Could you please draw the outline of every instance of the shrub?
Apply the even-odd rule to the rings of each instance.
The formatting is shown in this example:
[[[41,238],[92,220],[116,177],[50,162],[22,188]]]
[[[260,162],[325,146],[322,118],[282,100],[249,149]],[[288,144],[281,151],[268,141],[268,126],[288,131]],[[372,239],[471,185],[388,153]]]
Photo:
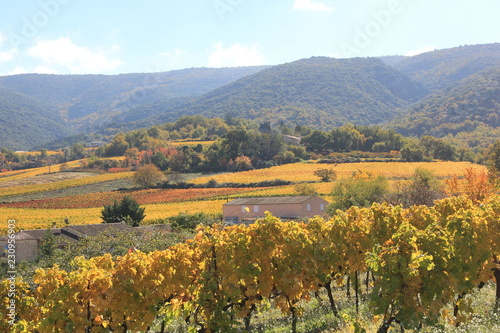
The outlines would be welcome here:
[[[439,181],[435,176],[432,171],[421,168],[417,168],[411,178],[409,182],[401,182],[396,185],[396,191],[391,194],[390,202],[394,204],[399,204],[404,206],[419,205],[423,205],[432,206],[435,200],[441,199],[445,197],[445,194],[442,186]]]
[[[118,203],[116,199],[112,205],[104,205],[104,206],[101,212],[101,217],[104,223],[115,223],[124,222],[134,227],[139,226],[142,221],[145,217],[144,210],[146,209],[141,207],[133,198],[126,196]]]
[[[389,188],[388,180],[384,176],[379,176],[374,179],[365,179],[361,178],[355,179],[343,179],[335,185],[331,194],[334,200],[334,202],[328,206],[327,211],[329,215],[334,215],[337,209],[345,210],[353,206],[367,207],[376,202],[383,202]]]
[[[297,194],[303,196],[309,196],[316,195],[316,191],[315,187],[311,184],[307,183],[299,183],[294,185],[294,189]]]
[[[337,173],[331,168],[329,169],[317,169],[314,173],[314,175],[320,178],[322,182],[328,182],[336,180],[337,176]]]
[[[178,215],[167,218],[167,222],[170,223],[173,229],[182,230],[194,230],[200,224],[212,224],[214,219],[202,212],[191,214],[186,213],[182,213]]]

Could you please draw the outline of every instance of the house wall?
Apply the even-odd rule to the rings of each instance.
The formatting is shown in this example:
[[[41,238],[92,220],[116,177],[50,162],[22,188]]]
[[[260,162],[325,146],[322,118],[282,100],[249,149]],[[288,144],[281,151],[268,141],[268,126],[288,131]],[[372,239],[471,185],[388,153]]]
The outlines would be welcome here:
[[[37,257],[38,253],[38,242],[34,238],[29,240],[16,240],[15,255],[17,262],[28,260],[33,260]],[[8,245],[8,241],[0,241],[1,255],[5,257],[9,254],[4,248]]]
[[[318,215],[324,215],[328,202],[320,198],[312,198],[303,203],[293,204],[275,204],[253,205],[227,205],[223,206],[223,215],[225,218],[230,217],[236,217],[239,219],[250,219],[262,217],[264,216],[265,211],[269,211],[273,215],[279,217],[312,217]],[[244,207],[249,207],[249,212],[244,211]],[[323,204],[323,210],[321,210],[321,204]],[[258,211],[254,211],[256,206]],[[308,203],[310,206],[308,211]]]
[[[307,217],[310,218],[318,215],[321,216],[325,214],[326,214],[326,208],[329,203],[327,201],[317,197],[315,197],[303,203],[301,208],[303,213],[304,213],[303,217]],[[307,206],[310,205],[309,207]]]
[[[261,217],[264,217],[266,211],[270,212],[275,216],[282,216],[293,217],[300,216],[301,212],[301,204],[273,204],[275,205],[267,204],[262,205],[233,205],[223,206],[223,213],[224,217],[236,217],[239,219],[249,219]],[[249,208],[249,212],[244,211],[245,206]],[[256,206],[258,211],[256,211]]]

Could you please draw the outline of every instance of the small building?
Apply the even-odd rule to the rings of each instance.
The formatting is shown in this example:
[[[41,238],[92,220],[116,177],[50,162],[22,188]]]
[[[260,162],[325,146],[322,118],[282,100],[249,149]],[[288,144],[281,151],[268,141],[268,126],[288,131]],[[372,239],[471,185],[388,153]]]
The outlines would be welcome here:
[[[235,222],[243,220],[249,220],[264,217],[266,211],[277,217],[284,219],[293,219],[310,218],[319,215],[324,215],[327,206],[329,202],[316,196],[289,196],[287,197],[270,197],[242,198],[233,200],[228,202],[223,205],[223,216],[226,221],[231,222]]]
[[[295,145],[300,145],[301,141],[301,137],[294,136],[288,135],[282,135],[283,141],[288,144]]]
[[[102,224],[76,225],[71,225],[59,228],[28,230],[24,230],[16,233],[14,238],[15,242],[15,250],[11,251],[15,254],[16,261],[35,260],[40,253],[40,248],[45,239],[47,233],[51,233],[58,241],[58,248],[66,248],[69,244],[77,242],[86,237],[90,237],[99,235],[105,232],[117,233],[121,231],[133,232],[137,229],[123,223],[112,223]],[[9,236],[0,237],[0,247],[4,250],[2,255],[6,256],[9,254],[8,247]]]

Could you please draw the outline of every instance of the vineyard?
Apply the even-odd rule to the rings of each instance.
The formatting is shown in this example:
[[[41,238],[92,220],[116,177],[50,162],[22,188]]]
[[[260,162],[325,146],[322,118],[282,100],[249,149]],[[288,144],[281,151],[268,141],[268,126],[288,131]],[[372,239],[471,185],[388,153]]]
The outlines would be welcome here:
[[[229,173],[211,176],[197,178],[192,182],[201,184],[213,179],[220,183],[230,182],[249,183],[278,179],[295,182],[312,181],[318,180],[314,173],[317,169],[326,168],[333,168],[337,173],[339,178],[346,177],[350,177],[353,172],[360,171],[374,175],[382,175],[388,178],[408,178],[419,168],[424,168],[434,172],[437,177],[447,177],[464,174],[466,169],[473,168],[479,172],[483,172],[487,169],[485,167],[467,162],[431,162],[411,163],[389,162],[372,162],[370,163],[324,164],[320,163],[299,163],[287,164],[264,169],[254,170],[235,173]]]
[[[67,272],[57,267],[37,270],[33,287],[22,281],[16,281],[15,305],[18,322],[11,328],[4,314],[0,330],[16,332],[166,332],[172,322],[181,322],[187,332],[238,332],[252,329],[254,320],[263,310],[275,308],[290,316],[288,331],[295,332],[305,304],[315,301],[314,295],[320,292],[327,295],[333,320],[352,326],[352,331],[363,332],[366,318],[377,325],[381,333],[393,328],[418,330],[436,325],[463,325],[480,314],[474,312],[469,295],[475,290],[497,281],[497,301],[489,305],[498,311],[499,301],[500,197],[495,197],[478,205],[463,196],[436,201],[435,207],[417,206],[406,208],[384,204],[374,204],[369,208],[352,208],[327,220],[316,218],[306,223],[284,222],[270,215],[250,225],[199,227],[194,239],[175,245],[164,251],[145,253],[135,251],[114,259],[109,254],[91,259],[75,258],[75,270]],[[346,323],[346,314],[339,306],[338,291],[353,292],[357,313],[361,307],[369,312],[356,315],[352,321]],[[2,283],[4,290],[9,290],[9,280]],[[10,301],[4,297],[5,309]]]
[[[73,224],[101,223],[100,208],[106,204],[112,204],[114,200],[119,200],[125,195],[130,196],[146,207],[146,218],[144,223],[149,224],[184,212],[195,213],[204,211],[211,214],[221,213],[222,203],[236,197],[279,196],[296,195],[293,185],[276,186],[265,188],[258,187],[240,188],[227,187],[215,188],[163,189],[149,189],[105,190],[104,184],[119,181],[128,181],[133,172],[122,172],[98,174],[61,172],[46,174],[48,168],[44,167],[22,172],[5,172],[0,179],[0,184],[18,183],[19,186],[3,187],[0,196],[0,215],[18,220],[20,229],[44,229],[54,225],[63,226],[66,220]],[[349,178],[355,173],[367,175],[391,174],[391,182],[408,179],[417,168],[422,167],[434,171],[437,177],[446,178],[464,174],[466,170],[485,171],[485,167],[464,162],[402,163],[391,162],[387,163],[356,163],[335,165],[314,163],[297,163],[256,170],[199,177],[191,181],[196,184],[202,184],[214,180],[218,183],[255,183],[280,179],[295,182],[310,182],[317,194],[331,201],[330,194],[335,182],[318,182],[318,177],[313,172],[321,168],[333,168],[337,173],[339,178]],[[95,189],[82,194],[78,191],[92,185]],[[76,176],[71,180],[57,177],[69,177],[72,173]],[[60,165],[50,166],[54,172],[59,169]],[[79,165],[82,161],[74,161],[74,166]],[[5,231],[5,226],[1,226],[0,231]]]
[[[120,173],[110,173],[88,177],[81,178],[43,184],[28,185],[24,186],[13,187],[2,189],[2,193],[0,194],[0,198],[3,197],[18,195],[23,195],[51,191],[67,188],[81,186],[90,184],[99,183],[111,180],[122,179],[131,177],[132,172],[124,172]]]
[[[139,203],[145,205],[163,203],[192,201],[216,197],[220,197],[242,193],[250,193],[254,191],[261,191],[262,188],[201,188],[197,189],[173,189],[169,190],[155,189],[103,192],[69,197],[55,198],[32,201],[26,201],[0,204],[0,207],[39,209],[81,209],[99,207],[111,204],[116,200],[119,201],[125,194],[134,199]]]

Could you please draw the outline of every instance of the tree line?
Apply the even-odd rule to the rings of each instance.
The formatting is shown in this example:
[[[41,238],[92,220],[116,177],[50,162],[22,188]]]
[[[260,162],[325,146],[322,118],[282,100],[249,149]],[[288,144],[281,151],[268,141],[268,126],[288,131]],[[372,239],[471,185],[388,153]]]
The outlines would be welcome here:
[[[307,126],[298,125],[292,128],[282,123],[272,128],[269,122],[258,123],[228,116],[224,119],[218,118],[211,119],[200,116],[183,116],[175,123],[168,123],[151,127],[114,135],[108,144],[95,148],[86,148],[83,143],[76,143],[71,147],[48,154],[46,149],[40,149],[38,154],[19,154],[3,147],[0,153],[0,170],[14,170],[44,166],[85,158],[89,158],[84,167],[107,170],[111,168],[124,167],[133,169],[146,164],[153,164],[163,171],[191,172],[240,171],[322,157],[327,159],[333,156],[338,160],[343,161],[356,152],[361,152],[375,156],[387,156],[404,161],[413,162],[438,160],[484,162],[487,154],[479,154],[466,147],[460,146],[447,139],[428,136],[417,138],[404,137],[393,130],[375,126],[358,126],[351,124],[333,128],[329,131],[315,130]],[[180,139],[189,140],[214,141],[208,144],[172,146],[171,141]],[[287,142],[287,136],[294,136],[302,138],[300,144]],[[105,157],[126,156],[125,162],[105,159]]]

